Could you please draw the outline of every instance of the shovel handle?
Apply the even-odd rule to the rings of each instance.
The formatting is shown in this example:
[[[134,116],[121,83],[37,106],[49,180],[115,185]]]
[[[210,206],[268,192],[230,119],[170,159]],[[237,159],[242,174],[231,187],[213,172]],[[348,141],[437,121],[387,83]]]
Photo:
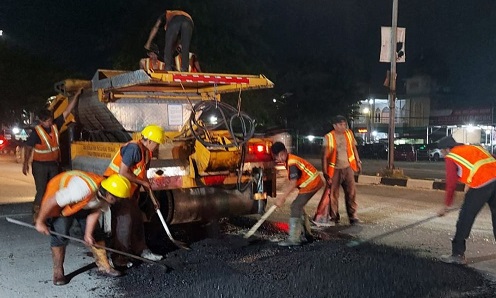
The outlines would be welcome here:
[[[274,205],[270,207],[268,211],[264,213],[264,214],[258,221],[244,236],[244,238],[248,238],[253,235],[256,231],[262,224],[277,208],[277,207],[278,206]]]

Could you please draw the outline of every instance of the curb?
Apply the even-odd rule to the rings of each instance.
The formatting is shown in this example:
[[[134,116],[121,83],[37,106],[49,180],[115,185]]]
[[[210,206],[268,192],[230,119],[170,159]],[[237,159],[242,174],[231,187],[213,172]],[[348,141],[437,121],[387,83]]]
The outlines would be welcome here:
[[[446,185],[445,181],[436,181],[417,179],[408,179],[394,178],[375,176],[359,175],[355,175],[355,181],[360,184],[369,185],[376,185],[397,186],[416,189],[435,190],[444,190]],[[465,184],[458,183],[455,191],[464,192],[465,190]]]

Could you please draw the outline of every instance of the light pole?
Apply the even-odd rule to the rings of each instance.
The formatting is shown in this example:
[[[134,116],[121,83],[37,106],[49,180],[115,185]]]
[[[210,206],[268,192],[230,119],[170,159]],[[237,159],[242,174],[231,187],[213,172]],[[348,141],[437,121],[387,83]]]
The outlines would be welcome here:
[[[396,58],[397,36],[397,27],[398,5],[398,0],[393,0],[392,15],[391,38],[391,49],[390,47],[391,56],[390,54],[391,59],[390,80],[389,107],[390,111],[389,116],[388,147],[389,147],[388,169],[390,170],[394,169],[394,144],[395,122],[395,111],[396,89]]]

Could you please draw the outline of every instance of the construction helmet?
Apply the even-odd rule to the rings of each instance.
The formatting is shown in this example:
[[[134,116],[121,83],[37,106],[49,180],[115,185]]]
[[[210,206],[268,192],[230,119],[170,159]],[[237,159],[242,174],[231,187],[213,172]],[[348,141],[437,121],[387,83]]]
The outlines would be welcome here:
[[[141,135],[142,133],[143,138],[145,138],[155,142],[159,144],[163,144],[165,140],[164,137],[164,131],[160,126],[154,125],[148,125],[143,129]]]
[[[116,197],[126,199],[124,198],[129,198],[131,195],[131,184],[129,180],[123,176],[119,174],[113,174],[106,179],[101,182],[101,186],[108,192]]]

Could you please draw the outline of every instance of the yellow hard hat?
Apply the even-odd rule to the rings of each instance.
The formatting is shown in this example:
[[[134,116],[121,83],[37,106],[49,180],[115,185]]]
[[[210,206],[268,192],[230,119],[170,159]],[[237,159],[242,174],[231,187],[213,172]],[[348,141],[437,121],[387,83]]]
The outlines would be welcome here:
[[[163,144],[165,140],[164,135],[164,131],[160,126],[156,125],[148,125],[143,129],[141,135],[145,138],[155,142],[159,144]]]
[[[101,186],[111,194],[119,198],[124,198],[122,199],[129,198],[131,195],[131,184],[129,180],[123,176],[119,174],[113,174],[106,179],[101,182]]]

